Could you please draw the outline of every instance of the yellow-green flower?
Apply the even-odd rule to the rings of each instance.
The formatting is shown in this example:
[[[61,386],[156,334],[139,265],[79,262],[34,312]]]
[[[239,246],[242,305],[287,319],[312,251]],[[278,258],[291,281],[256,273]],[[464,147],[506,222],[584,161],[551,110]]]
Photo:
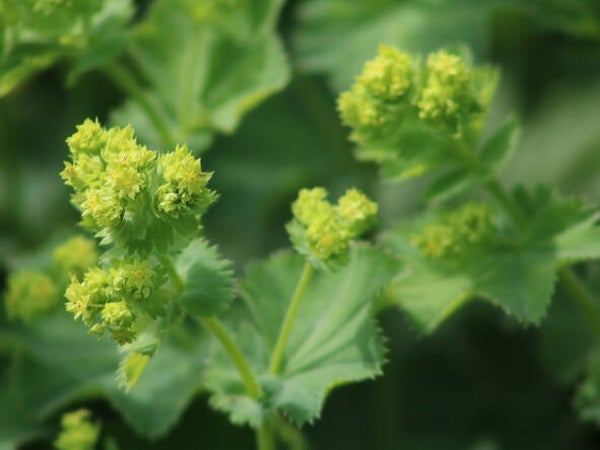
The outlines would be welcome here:
[[[58,289],[53,280],[46,274],[39,272],[23,271],[10,276],[7,283],[8,287],[5,299],[5,304],[7,315],[10,319],[18,318],[25,322],[30,322],[34,319],[50,312],[57,306],[60,300]]]
[[[318,187],[311,189],[302,189],[299,193],[297,200],[292,204],[292,210],[295,220],[301,227],[301,236],[296,236],[298,227],[294,226],[288,227],[293,241],[303,241],[307,243],[310,254],[318,260],[323,262],[339,256],[343,256],[347,252],[351,240],[359,236],[374,224],[378,206],[356,189],[348,190],[339,200],[337,205],[331,204],[327,199],[327,192],[324,188]]]
[[[55,450],[93,450],[100,436],[100,430],[99,426],[91,422],[91,415],[89,411],[85,409],[78,410],[64,414],[61,420],[61,431],[54,443]]]

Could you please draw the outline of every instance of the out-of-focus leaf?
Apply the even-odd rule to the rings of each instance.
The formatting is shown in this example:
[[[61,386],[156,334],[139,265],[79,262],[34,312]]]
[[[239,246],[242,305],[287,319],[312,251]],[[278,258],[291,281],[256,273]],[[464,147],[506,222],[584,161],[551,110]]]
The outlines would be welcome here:
[[[391,290],[387,291],[408,314],[422,332],[430,332],[467,300],[481,298],[491,301],[525,324],[539,324],[545,314],[553,292],[557,268],[566,264],[587,259],[595,259],[600,256],[591,250],[587,253],[579,246],[583,242],[588,242],[596,233],[596,228],[590,219],[589,212],[576,202],[549,197],[543,200],[546,204],[533,208],[530,220],[525,229],[519,231],[518,235],[505,242],[482,243],[479,251],[467,252],[463,259],[450,261],[425,257],[412,243],[413,237],[423,225],[422,220],[398,227],[384,236],[384,241],[406,264],[404,270],[394,282]]]
[[[317,272],[308,287],[297,314],[283,357],[281,372],[277,375],[268,374],[269,355],[274,347],[287,307],[305,262],[299,256],[288,253],[277,254],[266,262],[251,268],[241,287],[248,312],[253,319],[252,323],[244,322],[236,326],[238,340],[244,348],[246,354],[252,357],[251,363],[259,376],[265,395],[260,403],[250,399],[244,394],[243,387],[230,362],[224,358],[216,360],[206,373],[206,385],[213,393],[212,404],[227,411],[235,420],[257,425],[275,409],[299,424],[319,417],[327,393],[336,386],[374,377],[380,374],[383,357],[383,347],[380,336],[371,314],[371,299],[388,283],[398,264],[396,260],[372,248],[359,246],[353,249],[348,265],[333,273]]]
[[[48,67],[60,59],[67,58],[74,62],[72,78],[86,70],[96,67],[113,58],[121,52],[126,42],[124,34],[125,28],[133,13],[133,8],[130,0],[92,0],[66,3],[37,0],[1,0],[0,9],[0,96],[6,95],[29,76]]]
[[[115,373],[120,357],[115,344],[107,339],[100,340],[87,334],[84,327],[76,323],[65,313],[61,312],[47,318],[39,320],[29,328],[12,328],[7,332],[13,339],[17,347],[8,387],[10,394],[26,415],[35,421],[42,421],[74,402],[95,398],[104,398],[118,410],[135,431],[149,438],[156,438],[165,434],[175,423],[185,408],[199,389],[200,379],[209,351],[208,341],[201,335],[194,336],[182,334],[180,338],[166,339],[158,352],[150,361],[134,389],[127,393],[117,384]]]
[[[201,151],[210,144],[214,132],[231,133],[237,126],[243,115],[271,94],[285,86],[290,75],[284,51],[274,29],[282,1],[278,0],[207,2],[197,4],[187,0],[159,0],[153,3],[147,16],[137,27],[130,48],[130,53],[148,84],[147,96],[170,130],[172,142],[165,142],[165,136],[158,136],[148,118],[139,110],[139,105],[130,101],[113,115],[115,121],[133,124],[143,142],[156,146],[173,145],[178,142],[188,142],[195,151]]]
[[[518,152],[502,174],[507,183],[524,183],[528,186],[534,186],[538,184],[546,184],[595,202],[600,197],[600,171],[598,171],[598,149],[600,145],[600,129],[597,125],[600,101],[600,85],[587,85],[575,90],[559,90],[547,95],[540,105],[537,111],[525,125],[523,132],[523,139]]]
[[[300,6],[300,29],[295,40],[301,69],[325,73],[330,76],[336,89],[343,89],[350,85],[354,75],[359,72],[361,65],[373,55],[378,45],[383,42],[409,51],[426,53],[448,45],[467,44],[477,56],[486,53],[491,46],[490,22],[495,12],[509,10],[529,16],[543,27],[566,30],[572,33],[600,39],[600,19],[595,13],[594,5],[588,0],[569,2],[558,0],[445,0],[435,2],[420,0],[380,0],[367,2],[359,0],[307,0]]]
[[[463,167],[455,169],[452,169],[442,174],[428,184],[428,186],[425,192],[425,197],[428,201],[435,202],[441,202],[464,192],[478,182],[478,177],[473,175],[471,171]]]
[[[481,161],[492,174],[497,174],[507,162],[511,159],[517,148],[520,136],[520,126],[518,121],[515,117],[511,116],[507,120],[483,145],[479,155]]]

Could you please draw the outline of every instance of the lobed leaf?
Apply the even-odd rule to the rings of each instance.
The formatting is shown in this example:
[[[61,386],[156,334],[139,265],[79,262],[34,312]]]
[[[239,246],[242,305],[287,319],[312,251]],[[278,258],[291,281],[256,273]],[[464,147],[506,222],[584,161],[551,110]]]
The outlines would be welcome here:
[[[373,248],[359,246],[353,248],[348,265],[332,273],[316,272],[308,287],[294,324],[284,355],[280,374],[274,375],[268,372],[269,356],[275,344],[286,310],[304,263],[301,257],[288,253],[277,254],[266,262],[252,267],[240,287],[251,321],[239,319],[235,327],[238,342],[243,345],[245,354],[251,357],[251,364],[258,374],[265,394],[260,403],[260,411],[245,395],[238,377],[228,360],[218,358],[206,373],[206,385],[213,393],[211,404],[229,413],[233,420],[257,426],[273,411],[279,411],[298,424],[318,418],[328,392],[336,386],[374,377],[381,373],[384,350],[380,335],[371,314],[371,303],[375,295],[384,288],[399,265],[395,259]]]
[[[551,197],[545,206],[541,206],[534,210],[527,226],[512,237],[483,243],[476,250],[468,252],[459,260],[432,259],[425,256],[411,243],[412,238],[422,226],[423,220],[416,220],[409,224],[398,226],[384,236],[384,243],[405,262],[405,267],[393,283],[392,288],[387,292],[410,316],[420,331],[432,332],[450,315],[464,303],[475,298],[483,298],[499,306],[506,312],[525,324],[539,324],[545,314],[553,293],[557,268],[574,262],[598,258],[597,243],[592,241],[598,236],[598,230],[590,216],[590,212],[576,202]]]
[[[188,313],[199,316],[214,316],[222,314],[229,306],[234,297],[232,273],[229,262],[221,258],[214,247],[210,247],[204,240],[196,239],[189,244],[178,257],[176,261],[177,270],[184,281],[185,288],[180,297],[183,306]]]
[[[132,100],[114,113],[114,121],[133,124],[144,142],[154,145],[173,145],[177,142],[187,142],[198,151],[208,146],[215,132],[232,133],[245,113],[288,82],[289,71],[284,51],[274,29],[277,16],[282,4],[281,0],[243,1],[223,2],[223,9],[207,13],[201,5],[194,9],[193,3],[182,0],[159,0],[154,2],[146,17],[137,27],[129,51],[147,83],[147,96],[171,130],[175,142],[162,142],[145,115]],[[209,3],[204,8],[212,8]]]
[[[490,174],[497,174],[511,158],[515,152],[518,146],[521,132],[519,122],[514,116],[510,116],[492,135],[483,145],[479,154],[479,158],[486,167]]]
[[[36,425],[73,403],[96,398],[104,398],[117,410],[136,432],[146,437],[154,439],[164,435],[174,425],[185,408],[199,389],[201,375],[209,353],[210,341],[203,335],[195,335],[181,329],[170,330],[173,337],[163,342],[159,351],[148,363],[143,375],[130,393],[125,393],[116,381],[115,372],[120,356],[115,344],[107,339],[100,340],[87,334],[84,328],[72,320],[66,313],[60,312],[50,317],[37,321],[34,328],[13,328],[9,332],[19,349],[15,354],[7,388],[13,400]]]

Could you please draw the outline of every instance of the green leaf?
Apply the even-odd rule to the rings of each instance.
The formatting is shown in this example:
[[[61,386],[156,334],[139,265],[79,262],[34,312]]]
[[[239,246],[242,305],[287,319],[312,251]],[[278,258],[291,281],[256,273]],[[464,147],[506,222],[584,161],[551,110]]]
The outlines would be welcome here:
[[[75,64],[71,76],[71,81],[80,73],[98,66],[115,57],[122,51],[126,40],[124,34],[126,26],[133,14],[133,8],[130,0],[97,0],[64,4],[54,4],[50,2],[41,6],[31,1],[4,0],[1,6],[3,13],[0,18],[0,26],[5,37],[0,42],[0,96],[6,95],[29,77],[62,59],[68,59]]]
[[[478,179],[473,175],[471,171],[466,168],[461,167],[461,168],[452,169],[433,180],[428,186],[425,193],[425,197],[428,201],[435,202],[442,202],[462,193],[475,184]]]
[[[511,115],[501,127],[484,143],[479,155],[480,160],[487,168],[490,174],[497,174],[511,158],[514,154],[518,146],[521,132],[518,119]]]
[[[252,267],[240,287],[251,321],[240,319],[231,328],[236,330],[237,339],[258,375],[266,395],[261,401],[261,412],[255,409],[246,398],[238,376],[227,359],[218,358],[206,373],[206,385],[213,393],[212,404],[224,410],[237,420],[242,420],[255,426],[275,409],[299,424],[318,418],[328,392],[336,386],[375,377],[381,373],[384,350],[380,335],[371,314],[371,303],[376,294],[383,289],[398,268],[396,260],[370,247],[356,246],[352,251],[348,265],[335,272],[316,272],[311,280],[299,309],[284,354],[281,373],[277,375],[268,374],[269,356],[275,345],[288,304],[304,265],[303,259],[292,253],[278,253],[264,263]]]
[[[168,339],[163,342],[160,349],[148,363],[143,375],[132,390],[126,394],[118,384],[114,373],[121,357],[114,343],[107,339],[100,340],[87,334],[84,327],[65,313],[61,312],[36,322],[34,326],[27,328],[12,328],[6,332],[11,335],[19,350],[15,353],[8,387],[14,400],[35,423],[45,420],[72,403],[91,399],[104,398],[117,410],[136,432],[149,438],[157,438],[165,434],[174,425],[185,408],[199,389],[201,377],[212,342],[196,330],[186,330],[182,328],[172,328]]]
[[[405,269],[394,281],[391,289],[386,293],[392,296],[393,302],[386,298],[386,306],[394,302],[400,305],[413,320],[420,331],[432,332],[459,307],[471,299],[480,298],[490,301],[524,324],[539,324],[545,314],[553,293],[557,270],[560,266],[587,259],[597,259],[598,244],[593,241],[598,232],[588,210],[582,207],[579,203],[550,196],[544,200],[547,204],[533,208],[527,227],[511,237],[483,243],[457,260],[432,259],[425,256],[411,243],[412,238],[430,219],[419,219],[397,227],[385,235],[384,243],[405,262]]]
[[[151,145],[173,145],[177,142],[188,142],[197,152],[208,146],[215,132],[232,133],[245,113],[288,82],[289,70],[283,48],[275,32],[276,19],[282,4],[281,0],[263,0],[256,2],[245,2],[241,5],[199,6],[194,9],[194,3],[181,0],[159,0],[154,2],[147,16],[137,27],[129,52],[139,68],[148,85],[148,98],[171,129],[175,142],[161,142],[155,131],[136,103],[129,102],[113,115],[114,121],[133,124],[142,140]],[[209,13],[202,9],[216,9]]]
[[[587,260],[600,259],[600,228],[597,224],[597,215],[595,214],[589,219],[567,229],[556,236],[555,242],[557,253],[557,258],[562,266]]]
[[[230,269],[230,263],[219,256],[215,247],[210,247],[204,240],[198,239],[191,242],[189,246],[179,255],[176,261],[176,267],[185,284],[185,288],[180,298],[183,306],[190,314],[207,317],[220,315],[227,309],[234,297],[232,273]]]
[[[387,0],[372,2],[337,0],[311,0],[303,3],[300,9],[301,24],[296,43],[301,67],[312,71],[323,72],[330,76],[336,89],[347,88],[366,60],[371,59],[378,45],[383,42],[413,52],[429,52],[444,46],[467,42],[478,53],[485,49],[488,41],[487,26],[495,0],[471,1],[467,0],[435,2]]]
[[[390,44],[411,52],[427,53],[449,45],[466,44],[479,56],[485,55],[493,47],[492,42],[496,14],[515,15],[552,29],[556,29],[577,35],[598,36],[600,27],[592,3],[539,0],[441,0],[433,2],[417,0],[382,0],[372,1],[350,0],[306,0],[299,5],[299,30],[296,34],[295,44],[299,64],[302,69],[325,74],[330,77],[337,91],[348,87],[364,62],[371,58],[380,43]]]

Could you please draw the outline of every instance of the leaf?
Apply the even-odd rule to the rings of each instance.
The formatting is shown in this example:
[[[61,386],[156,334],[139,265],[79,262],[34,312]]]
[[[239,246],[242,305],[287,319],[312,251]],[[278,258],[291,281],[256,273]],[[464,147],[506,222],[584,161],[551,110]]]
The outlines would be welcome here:
[[[488,52],[493,46],[491,41],[496,27],[490,26],[497,13],[521,16],[550,29],[566,30],[570,33],[597,36],[600,27],[591,3],[536,0],[443,0],[432,2],[416,0],[382,0],[365,2],[360,0],[308,0],[299,5],[299,30],[294,41],[300,67],[304,70],[325,74],[330,78],[335,89],[340,90],[348,87],[364,62],[371,58],[380,42],[393,45],[407,51],[425,53],[456,44],[465,44],[472,48],[476,56],[489,56]]]
[[[200,378],[210,351],[211,342],[202,334],[174,328],[157,353],[148,363],[143,375],[131,392],[126,393],[118,386],[115,373],[120,357],[119,353],[113,342],[107,339],[100,340],[87,334],[83,326],[62,311],[52,316],[38,321],[31,328],[15,328],[8,331],[21,350],[16,353],[10,375],[9,388],[15,400],[35,423],[45,420],[70,404],[94,398],[105,398],[138,433],[149,438],[157,438],[169,431],[200,387]]]
[[[283,2],[279,0],[264,0],[233,5],[223,3],[222,8],[208,13],[199,5],[195,10],[193,3],[182,0],[157,0],[152,6],[144,20],[137,26],[129,51],[147,83],[148,98],[169,126],[175,142],[162,142],[137,105],[131,101],[115,112],[113,119],[118,122],[131,122],[144,142],[155,146],[173,145],[177,142],[188,142],[197,152],[209,145],[214,132],[231,133],[236,127],[244,114],[270,95],[285,86],[290,76],[284,50],[275,32],[276,18]],[[203,8],[220,8],[209,4]]]
[[[521,131],[519,122],[515,116],[510,116],[494,133],[483,145],[479,155],[481,162],[487,167],[490,174],[497,174],[511,158],[514,154],[519,143]]]
[[[214,247],[210,247],[205,241],[198,239],[191,242],[189,246],[179,255],[176,262],[177,270],[184,281],[185,287],[180,299],[184,307],[190,314],[207,317],[220,315],[230,304],[234,297],[232,273],[229,262],[221,258]]]
[[[420,219],[398,226],[384,236],[384,243],[405,262],[405,267],[395,280],[387,294],[406,311],[420,331],[428,333],[433,331],[460,306],[473,298],[482,298],[492,302],[524,324],[539,324],[545,314],[553,293],[557,269],[563,265],[578,261],[597,258],[596,243],[591,244],[589,251],[583,247],[597,235],[597,228],[590,219],[590,213],[578,203],[549,196],[546,206],[540,206],[532,213],[527,227],[511,238],[483,243],[477,248],[467,253],[459,260],[431,259],[422,254],[410,241],[428,219]],[[386,305],[392,302],[387,298]]]
[[[462,167],[460,168],[450,170],[439,176],[430,183],[429,184],[425,193],[425,198],[431,202],[442,202],[447,200],[462,193],[472,186],[477,182],[477,178],[467,169]]]
[[[133,15],[133,8],[130,0],[98,0],[57,5],[50,3],[40,7],[33,2],[6,0],[2,6],[8,12],[0,18],[0,25],[6,39],[0,41],[0,96],[6,95],[29,77],[62,59],[68,59],[75,65],[71,75],[71,80],[84,71],[94,68],[115,57],[122,51],[125,43],[124,31],[126,25]]]
[[[240,319],[233,328],[262,384],[266,395],[261,401],[261,412],[254,411],[248,415],[249,403],[244,393],[238,376],[227,359],[218,358],[206,373],[206,385],[213,394],[211,403],[227,412],[234,418],[256,426],[275,409],[299,424],[318,418],[328,392],[336,386],[375,377],[381,373],[384,351],[380,336],[371,314],[371,300],[389,282],[391,275],[398,269],[396,260],[372,248],[360,246],[353,249],[349,264],[336,272],[316,272],[308,287],[299,309],[285,350],[280,374],[274,375],[268,372],[269,356],[274,346],[290,299],[302,270],[303,260],[295,254],[279,253],[264,263],[252,267],[240,287],[251,321]]]
[[[478,54],[485,48],[488,40],[487,25],[495,0],[474,1],[467,0],[430,3],[417,1],[386,0],[374,2],[367,2],[339,0],[311,0],[303,3],[299,13],[301,20],[296,42],[301,67],[312,71],[323,72],[330,76],[336,89],[347,88],[365,61],[371,58],[381,42],[412,52],[429,52],[444,46],[467,42]]]

